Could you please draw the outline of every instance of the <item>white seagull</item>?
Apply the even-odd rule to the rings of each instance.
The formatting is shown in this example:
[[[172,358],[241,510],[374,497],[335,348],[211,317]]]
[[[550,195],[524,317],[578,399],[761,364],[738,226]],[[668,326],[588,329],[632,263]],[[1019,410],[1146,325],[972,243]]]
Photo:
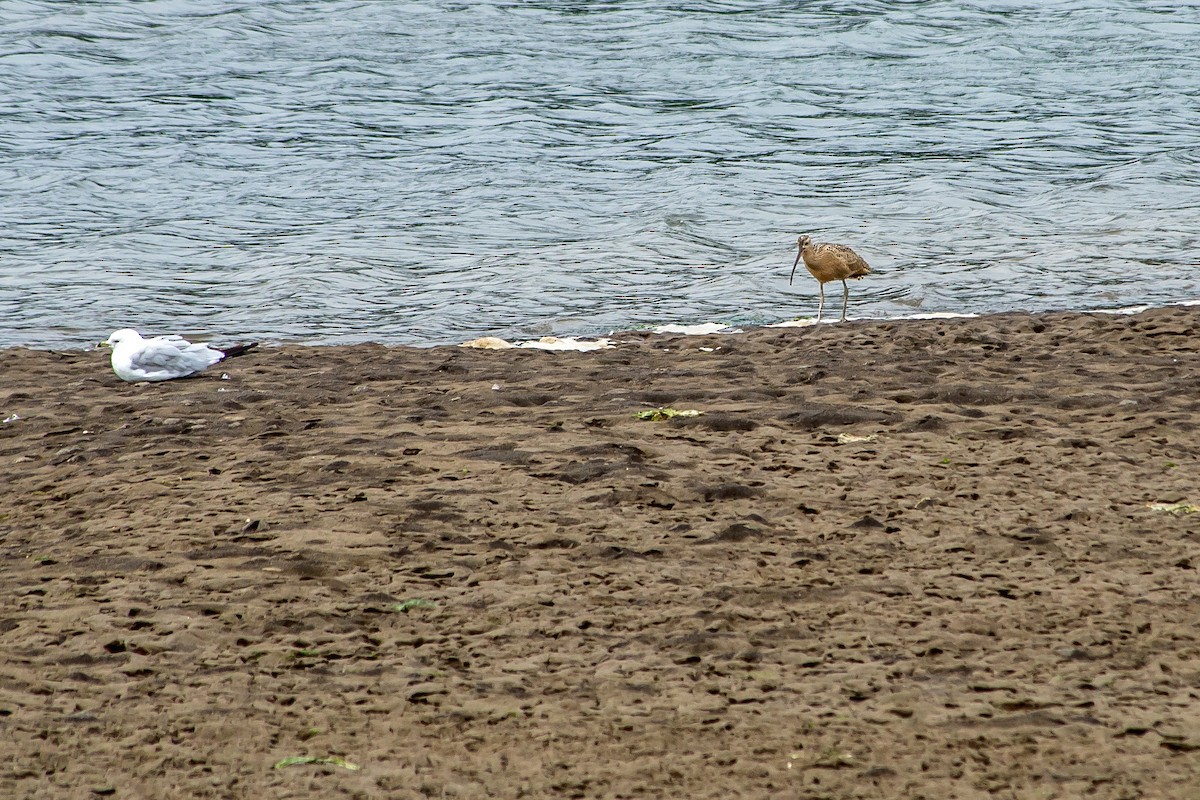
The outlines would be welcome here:
[[[134,329],[123,329],[114,332],[103,344],[112,347],[111,364],[116,375],[123,380],[131,382],[160,381],[186,377],[200,373],[208,367],[225,359],[241,355],[257,346],[257,342],[218,350],[205,343],[192,343],[177,335],[161,336],[145,339]]]

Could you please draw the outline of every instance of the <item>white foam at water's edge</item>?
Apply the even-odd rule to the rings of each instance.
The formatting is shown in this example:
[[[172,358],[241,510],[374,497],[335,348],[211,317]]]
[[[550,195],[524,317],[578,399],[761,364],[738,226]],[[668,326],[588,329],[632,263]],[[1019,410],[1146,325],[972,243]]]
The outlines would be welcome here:
[[[714,333],[730,334],[744,332],[744,327],[727,325],[723,323],[701,323],[692,325],[672,324],[663,325],[650,329],[655,333],[663,333],[693,335],[704,335]],[[847,322],[862,321],[885,322],[920,320],[977,319],[989,315],[976,313],[940,312],[930,312],[891,317],[875,317],[869,318],[847,317]],[[1075,312],[1087,314],[1134,315],[1159,307],[1184,306],[1189,307],[1200,306],[1200,300],[1189,300],[1165,306],[1141,305],[1116,308],[1100,308]],[[838,324],[839,320],[835,318],[824,319],[819,323],[812,316],[761,325],[766,328],[810,327],[819,324]],[[609,335],[617,335],[617,331]]]
[[[629,331],[611,331],[608,337],[595,338],[570,336],[564,337],[547,336],[537,340],[511,342],[495,337],[485,337],[465,342],[461,346],[489,349],[504,349],[519,348],[585,352],[615,347],[620,342],[612,337],[618,337]],[[746,327],[715,322],[690,324],[663,324],[648,329],[653,334],[700,336],[717,334],[730,335],[744,332]],[[862,318],[848,317],[847,321],[871,321],[884,322],[915,320],[976,319],[987,315],[974,313],[930,312],[883,318]],[[763,324],[762,328],[789,328],[810,327],[819,324],[837,324],[839,320],[832,318],[819,322],[814,318],[797,318],[774,323]],[[1141,305],[1118,308],[1093,309],[1077,313],[1133,316],[1156,307],[1148,305]],[[1200,305],[1200,300],[1188,300],[1173,305],[1191,307]]]
[[[669,324],[661,325],[651,328],[652,333],[661,334],[704,335],[716,333],[734,333],[743,331],[740,327],[732,327],[724,323],[708,322],[710,323],[686,324]]]
[[[1095,309],[1085,313],[1090,313],[1114,315],[1135,315],[1149,310],[1153,307],[1149,305],[1134,306],[1119,308],[1113,308]],[[1183,303],[1180,305],[1192,305],[1197,303],[1190,302],[1188,303]]]
[[[607,336],[546,336],[531,340],[506,340],[499,337],[486,336],[459,343],[458,346],[480,349],[530,349],[565,352],[588,352],[612,348],[621,342],[619,337],[635,333],[635,329],[611,330]],[[708,335],[732,335],[745,332],[746,328],[801,328],[824,324],[839,324],[836,318],[825,319],[818,323],[815,318],[805,317],[754,326],[734,325],[717,322],[708,322],[691,324],[669,323],[647,328],[650,333],[661,335],[703,336]],[[870,318],[848,317],[847,322],[889,322],[926,320],[976,319],[990,315],[973,313],[931,312],[892,317],[874,317]],[[1156,308],[1200,306],[1200,300],[1187,300],[1164,306],[1142,305],[1113,308],[1091,309],[1074,313],[1131,316]],[[88,352],[96,348],[88,347],[83,349]]]

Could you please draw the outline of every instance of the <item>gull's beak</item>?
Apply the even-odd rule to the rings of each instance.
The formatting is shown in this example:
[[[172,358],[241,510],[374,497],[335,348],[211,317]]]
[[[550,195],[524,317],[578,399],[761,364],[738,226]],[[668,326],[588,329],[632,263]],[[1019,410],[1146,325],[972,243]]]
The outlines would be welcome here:
[[[798,265],[802,256],[802,251],[799,251],[795,260],[789,280],[789,285],[791,285],[793,281],[795,272]]]
[[[110,343],[106,340],[97,343],[97,347],[111,347]]]

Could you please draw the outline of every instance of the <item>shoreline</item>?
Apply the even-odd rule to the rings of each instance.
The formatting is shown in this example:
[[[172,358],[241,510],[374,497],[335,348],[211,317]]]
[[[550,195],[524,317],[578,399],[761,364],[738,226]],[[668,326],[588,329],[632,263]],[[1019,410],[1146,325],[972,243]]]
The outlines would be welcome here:
[[[0,384],[0,422],[0,553],[13,607],[0,618],[1,794],[272,797],[314,792],[389,797],[443,791],[461,796],[997,796],[1177,796],[1200,790],[1193,761],[1200,744],[1195,665],[1200,653],[1200,488],[1200,306],[1168,306],[1130,315],[1016,312],[963,319],[872,321],[691,336],[625,332],[618,347],[576,355],[379,344],[266,346],[192,379],[145,385],[119,382],[103,352],[7,349]],[[702,414],[653,422],[637,414],[662,406]],[[273,767],[288,757],[342,758],[357,771],[329,762]]]
[[[763,329],[808,327],[817,324],[814,317],[797,317],[793,319],[767,323],[744,324],[715,322],[678,323],[649,323],[629,329],[614,329],[595,334],[577,333],[549,334],[539,337],[567,341],[581,340],[585,341],[651,333],[663,335],[705,335],[710,333],[733,334]],[[1008,314],[1024,314],[1032,316],[1055,314],[1093,314],[1130,316],[1161,308],[1186,308],[1200,305],[1200,300],[1186,300],[1160,306],[1142,304],[1115,308],[1103,307],[1080,310],[1056,309],[1038,311],[1016,310],[980,313],[966,312],[917,312],[906,316],[861,318],[849,317],[847,323],[890,323],[946,319],[976,319]],[[473,339],[450,342],[416,343],[369,340],[346,342],[317,343],[295,339],[275,339],[259,337],[263,347],[345,347],[361,345],[375,345],[423,349],[460,346],[475,339],[500,339],[516,345],[535,342],[537,338],[512,338],[505,340],[493,334],[483,334]],[[230,343],[221,335],[200,334],[188,331],[138,329],[146,337],[175,333],[195,341],[207,341],[217,346]],[[96,351],[95,343],[73,347],[36,347],[23,344],[0,346],[0,352],[11,350],[25,350],[64,353]],[[825,319],[820,324],[840,324],[834,319]],[[111,331],[97,332],[98,342]],[[254,339],[253,335],[235,338]]]

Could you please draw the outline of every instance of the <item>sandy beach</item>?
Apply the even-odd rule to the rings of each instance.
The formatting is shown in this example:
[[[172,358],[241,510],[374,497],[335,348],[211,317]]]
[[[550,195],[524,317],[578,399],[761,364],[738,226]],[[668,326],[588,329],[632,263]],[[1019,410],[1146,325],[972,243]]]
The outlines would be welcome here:
[[[1200,308],[1162,308],[1135,315],[1005,314],[976,319],[851,323],[706,336],[618,334],[616,348],[589,353],[394,347],[264,347],[191,380],[131,385],[113,375],[104,352],[0,351],[0,534],[4,603],[0,618],[0,796],[15,798],[494,798],[1179,798],[1200,796],[1200,525],[1196,427],[1200,417]],[[658,406],[703,413],[658,421],[636,416]]]

